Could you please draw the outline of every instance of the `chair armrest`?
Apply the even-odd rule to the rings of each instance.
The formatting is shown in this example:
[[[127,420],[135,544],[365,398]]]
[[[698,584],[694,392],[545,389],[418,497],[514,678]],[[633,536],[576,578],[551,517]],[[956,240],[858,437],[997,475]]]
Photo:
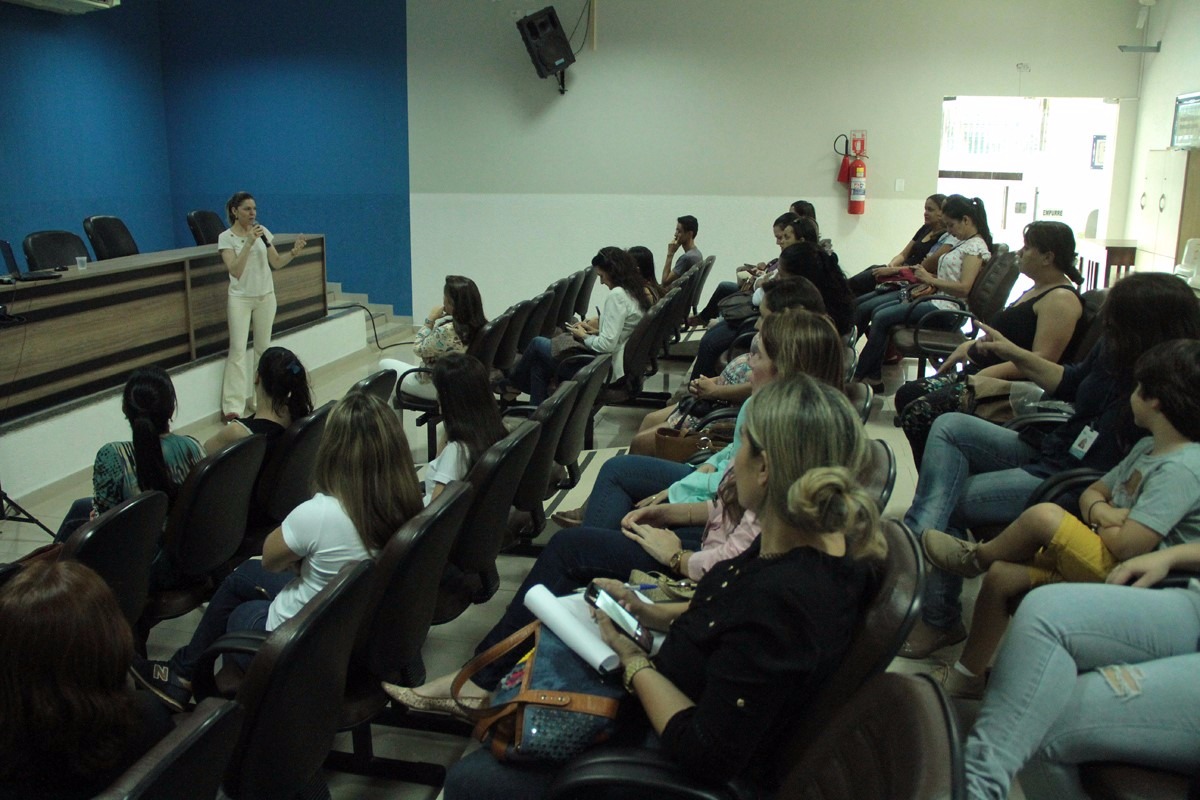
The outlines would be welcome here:
[[[397,391],[405,378],[410,375],[420,373],[426,373],[432,375],[433,371],[431,368],[425,367],[415,367],[405,371],[398,376],[397,383]]]
[[[1200,573],[1177,570],[1173,570],[1152,588],[1187,588],[1191,580],[1200,580]]]
[[[270,634],[265,631],[238,631],[224,634],[203,653],[197,666],[193,683],[193,695],[197,701],[218,694],[213,667],[218,656],[235,654],[255,656]]]
[[[1103,476],[1105,472],[1089,467],[1080,467],[1062,471],[1043,480],[1030,496],[1026,503],[1026,507],[1043,502],[1055,502],[1064,495],[1074,493],[1090,485]]]
[[[502,412],[503,417],[512,416],[527,419],[533,415],[537,410],[538,406],[526,404],[505,407]]]
[[[586,352],[584,353],[577,353],[566,357],[559,361],[556,368],[556,378],[559,380],[569,380],[577,372],[597,357],[599,354]]]
[[[725,420],[736,420],[741,407],[725,407],[716,409],[701,419],[690,428],[694,431],[700,431],[717,422]]]
[[[1032,428],[1050,429],[1071,419],[1069,414],[1058,412],[1039,412],[1017,416],[1005,423],[1005,427],[1012,430],[1020,431]]]
[[[936,300],[941,300],[950,302],[956,305],[961,309],[966,309],[966,303],[964,299],[946,294],[939,293],[918,298],[910,303],[905,319],[902,324],[907,326],[913,324],[912,316],[916,308],[921,305]]]
[[[609,796],[605,791],[620,786],[631,796],[669,798],[693,798],[697,800],[737,800],[753,797],[747,787],[737,782],[721,786],[716,786],[696,780],[658,750],[608,747],[592,749],[587,753],[567,763],[559,772],[547,793],[548,800],[574,800],[578,798]]]

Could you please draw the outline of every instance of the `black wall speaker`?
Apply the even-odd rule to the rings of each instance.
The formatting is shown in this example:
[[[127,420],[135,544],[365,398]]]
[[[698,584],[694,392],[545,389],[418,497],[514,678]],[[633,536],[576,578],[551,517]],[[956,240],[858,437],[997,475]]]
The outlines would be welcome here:
[[[543,78],[563,72],[575,60],[570,43],[562,28],[554,8],[550,6],[517,21],[517,25],[539,77]]]

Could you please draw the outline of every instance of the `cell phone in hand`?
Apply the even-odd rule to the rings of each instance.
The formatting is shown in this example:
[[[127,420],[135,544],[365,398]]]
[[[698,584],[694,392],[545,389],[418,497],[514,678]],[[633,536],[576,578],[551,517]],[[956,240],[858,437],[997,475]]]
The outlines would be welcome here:
[[[586,590],[584,597],[586,602],[606,614],[620,631],[644,650],[649,652],[652,644],[652,638],[650,632],[644,628],[630,612],[620,605],[618,601],[595,583],[591,583]]]

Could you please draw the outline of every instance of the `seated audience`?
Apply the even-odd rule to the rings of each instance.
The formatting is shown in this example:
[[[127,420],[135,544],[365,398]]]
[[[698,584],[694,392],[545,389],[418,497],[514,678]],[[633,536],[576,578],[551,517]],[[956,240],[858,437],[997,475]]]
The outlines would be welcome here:
[[[204,458],[205,451],[195,438],[170,433],[170,421],[176,410],[176,395],[170,376],[161,367],[149,366],[134,370],[125,384],[121,409],[131,428],[132,440],[105,444],[96,454],[92,476],[93,496],[74,501],[56,535],[55,541],[64,542],[80,525],[141,492],[153,490],[164,491],[172,501],[194,464]]]
[[[655,455],[656,432],[660,426],[668,426],[687,431],[703,417],[720,408],[740,406],[751,395],[749,351],[729,361],[717,378],[702,377],[687,383],[688,399],[647,414],[629,446],[629,453],[635,455]],[[802,308],[821,314],[825,313],[824,303],[815,286],[805,278],[787,278],[772,282],[765,290],[756,328],[760,328],[763,320],[774,312]]]
[[[420,366],[431,368],[438,359],[448,354],[466,352],[481,328],[487,323],[479,290],[472,279],[450,274],[445,281],[442,304],[432,308],[417,333],[413,351],[420,360],[420,364],[411,364],[396,359],[386,358],[380,360],[379,369],[394,369],[402,379],[400,390],[417,398],[432,400],[438,398],[429,373],[421,372],[405,375],[408,371]]]
[[[652,251],[648,248],[639,245],[628,248],[628,253],[634,261],[650,295],[651,304],[655,303],[665,295],[665,289],[659,284],[656,268]]]
[[[298,506],[264,542],[262,558],[246,561],[223,581],[209,603],[188,645],[178,650],[168,662],[136,661],[133,674],[138,683],[150,690],[172,709],[180,712],[191,697],[191,683],[205,650],[227,631],[274,630],[301,610],[346,564],[375,557],[399,527],[422,508],[411,452],[397,415],[381,399],[363,392],[351,392],[338,402],[329,415],[313,473],[314,497]]]
[[[756,513],[763,530],[758,540],[739,556],[715,566],[699,584],[697,598],[690,603],[644,605],[616,579],[602,584],[647,627],[668,632],[655,658],[620,638],[606,618],[601,618],[601,633],[621,658],[626,684],[645,710],[619,738],[643,743],[651,728],[662,751],[699,779],[720,783],[741,776],[765,793],[777,787],[776,750],[788,729],[840,663],[868,595],[873,568],[886,552],[875,505],[854,477],[866,459],[868,442],[853,410],[841,392],[803,375],[772,383],[749,408],[743,432],[746,442],[734,465],[737,505]],[[451,767],[445,785],[446,798],[540,797],[553,772],[498,763],[485,748]],[[469,689],[481,700],[505,672],[501,664]],[[444,677],[411,692],[418,697],[445,696]]]
[[[496,401],[490,389],[488,371],[478,359],[465,354],[450,354],[438,360],[433,369],[433,383],[438,392],[444,431],[440,450],[427,466],[424,479],[424,504],[432,502],[450,482],[464,479],[470,470],[487,449],[507,435]]]
[[[598,332],[592,332],[583,322],[567,324],[566,329],[582,346],[579,351],[595,353],[612,353],[612,380],[616,381],[623,377],[623,351],[625,343],[650,306],[645,284],[632,257],[624,249],[606,246],[593,258],[592,265],[596,267],[598,280],[609,290],[598,324]],[[508,378],[500,383],[498,390],[506,400],[513,399],[521,392],[529,392],[531,405],[540,405],[550,393],[550,387],[559,359],[554,355],[550,338],[538,336],[529,342],[519,360],[509,371]]]
[[[778,257],[766,262],[760,262],[756,265],[745,264],[736,271],[737,282],[724,281],[719,283],[706,305],[698,314],[688,317],[688,326],[697,326],[706,325],[719,315],[721,301],[740,291],[752,291],[756,281],[775,271],[778,265]],[[788,212],[775,219],[773,226],[773,232],[776,245],[780,250],[798,241],[795,237],[795,226],[790,224],[798,217],[794,213]]]
[[[1103,308],[1105,335],[1083,362],[1061,366],[1016,346],[991,329],[978,348],[1014,365],[1055,398],[1076,404],[1072,417],[1037,440],[1033,431],[1019,433],[962,413],[943,414],[934,422],[923,458],[913,503],[904,520],[917,533],[933,528],[964,539],[966,529],[987,525],[1007,525],[1020,515],[1030,494],[1046,477],[1077,466],[1109,471],[1126,455],[1140,436],[1127,401],[1135,386],[1134,365],[1139,355],[1163,340],[1200,338],[1200,302],[1181,279],[1165,273],[1135,273],[1115,283]],[[961,579],[933,569],[928,573],[922,604],[922,615],[900,655],[919,659],[965,638],[960,605]]]
[[[1063,584],[1038,588],[1022,603],[992,671],[985,699],[965,745],[966,794],[974,800],[1007,798],[1018,770],[1024,796],[1033,800],[1086,800],[1089,796],[1081,785],[1078,766],[1089,761],[1119,762],[1194,775],[1200,770],[1200,728],[1196,724],[1200,693],[1200,585],[1193,581],[1190,589],[1148,589],[1174,568],[1200,572],[1200,543],[1192,542],[1138,556],[1117,567],[1108,577],[1108,585]]]
[[[1032,222],[1024,230],[1024,245],[1020,253],[1020,271],[1033,281],[1033,286],[991,320],[991,326],[1015,344],[1049,361],[1058,362],[1073,348],[1084,332],[1081,320],[1084,305],[1075,286],[1083,281],[1075,266],[1074,235],[1068,226],[1059,221]],[[913,449],[914,461],[919,465],[930,426],[939,414],[960,410],[969,375],[1009,380],[1024,380],[1024,376],[1016,365],[980,352],[972,340],[959,346],[942,364],[936,377],[919,379],[905,384],[896,392],[895,405],[906,435]],[[961,375],[954,370],[960,364],[964,365]]]
[[[1200,340],[1177,340],[1156,345],[1138,360],[1135,376],[1137,387],[1130,399],[1134,424],[1151,432],[1115,467],[1080,496],[1078,518],[1054,503],[1041,503],[1026,510],[996,538],[981,544],[970,543],[934,530],[925,530],[922,542],[931,564],[960,577],[984,576],[966,644],[958,663],[938,671],[938,679],[951,694],[975,697],[982,695],[986,670],[1007,626],[1010,610],[1031,588],[1055,582],[1102,582],[1119,563],[1155,549],[1200,540],[1200,407],[1194,392],[1200,381]]]
[[[927,294],[942,293],[962,297],[967,296],[983,263],[990,258],[992,240],[983,203],[979,198],[968,199],[960,195],[950,195],[943,205],[942,212],[947,230],[956,241],[951,250],[939,258],[936,276],[920,265],[913,269],[914,278],[923,286],[913,290],[910,301],[899,293],[882,294],[875,298],[857,304],[857,323],[860,333],[868,331],[867,343],[862,350],[854,379],[866,382],[877,390],[883,390],[881,371],[893,328],[902,324],[914,324],[938,309],[955,308],[954,304],[946,300],[920,301],[920,297]],[[948,321],[943,327],[954,325]]]
[[[602,465],[587,505],[572,512],[558,512],[552,517],[560,526],[568,527],[581,524],[606,530],[618,530],[624,517],[635,507],[661,503],[705,503],[714,496],[726,468],[732,461],[740,442],[738,432],[749,403],[744,403],[735,426],[733,442],[698,467],[646,456],[627,455],[611,458]],[[844,379],[844,346],[826,317],[798,309],[768,316],[750,355],[751,373],[750,381],[754,390],[777,378],[805,373],[841,391]]]
[[[855,298],[868,299],[874,297],[876,289],[881,281],[892,280],[901,281],[902,270],[920,265],[934,266],[938,258],[953,246],[946,242],[947,236],[940,209],[947,196],[940,194],[934,194],[926,198],[924,205],[924,222],[912,238],[886,265],[873,266],[848,279],[848,283]]]
[[[33,561],[0,567],[0,726],[0,799],[82,800],[100,793],[173,728],[167,710],[148,693],[132,691],[127,684],[127,673],[134,656],[133,637],[112,591],[96,573],[77,561]]]

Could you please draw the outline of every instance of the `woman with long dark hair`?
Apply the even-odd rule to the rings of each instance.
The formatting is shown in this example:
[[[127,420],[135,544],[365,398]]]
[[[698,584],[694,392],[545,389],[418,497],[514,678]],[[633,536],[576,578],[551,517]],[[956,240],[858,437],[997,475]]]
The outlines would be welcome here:
[[[609,290],[596,329],[592,329],[583,322],[567,324],[566,331],[592,353],[612,353],[613,381],[623,377],[623,349],[626,341],[651,304],[645,281],[632,257],[623,248],[603,247],[592,260],[599,281]],[[538,405],[549,395],[548,388],[557,364],[549,338],[539,336],[530,341],[518,362],[510,369],[506,381],[498,388],[505,397],[514,397],[521,392],[529,392],[531,404]]]
[[[266,350],[260,358],[255,378],[256,412],[248,417],[232,421],[204,443],[205,451],[215,453],[232,443],[252,435],[260,434],[266,437],[270,446],[296,421],[310,414],[314,408],[305,367],[293,352],[283,347],[271,347]]]
[[[942,215],[947,231],[956,240],[951,249],[939,258],[936,275],[919,265],[913,269],[914,277],[923,287],[914,291],[912,303],[894,294],[872,307],[867,342],[860,355],[854,378],[879,390],[883,389],[881,371],[893,327],[903,324],[914,324],[927,315],[941,309],[957,307],[944,299],[919,302],[921,294],[944,293],[964,298],[969,293],[984,262],[990,258],[992,239],[983,202],[978,198],[970,199],[958,194],[948,197],[942,207]]]
[[[473,279],[457,275],[448,275],[445,280],[442,303],[430,310],[416,334],[414,353],[420,360],[419,365],[388,358],[380,359],[379,369],[394,369],[403,379],[400,388],[405,393],[419,398],[432,400],[438,397],[429,373],[404,374],[418,366],[432,368],[440,358],[449,354],[466,352],[480,330],[488,321],[484,314],[481,295]]]
[[[121,410],[131,426],[132,440],[105,444],[97,453],[93,468],[93,496],[75,501],[56,534],[56,541],[65,541],[79,526],[123,501],[144,491],[156,490],[165,492],[172,501],[193,465],[204,457],[205,451],[195,438],[170,433],[170,421],[176,410],[176,395],[169,375],[160,367],[150,366],[134,370],[125,384]]]
[[[364,392],[352,391],[331,409],[316,457],[312,480],[315,496],[296,507],[264,542],[261,560],[247,560],[219,585],[188,645],[178,650],[168,662],[137,661],[134,666],[134,678],[175,711],[181,710],[190,698],[192,677],[208,647],[227,631],[273,630],[299,612],[346,564],[376,557],[394,533],[422,508],[411,452],[398,416],[383,400]]]
[[[485,451],[507,434],[494,396],[490,388],[488,371],[478,359],[465,354],[450,354],[438,360],[433,369],[433,383],[439,395],[444,434],[440,450],[428,464],[425,474],[425,504],[432,502],[450,482],[463,479]]]
[[[256,201],[250,193],[243,191],[233,194],[224,207],[231,227],[219,235],[217,247],[229,275],[228,305],[229,349],[224,373],[222,393],[222,412],[227,422],[242,416],[247,402],[246,380],[247,368],[245,361],[247,338],[252,329],[256,357],[260,358],[270,345],[272,329],[276,311],[276,301],[271,271],[284,268],[305,248],[306,240],[302,234],[298,237],[287,254],[280,254],[273,245],[271,232],[257,221]]]
[[[43,800],[82,800],[98,794],[173,728],[167,711],[147,693],[130,690],[126,676],[134,656],[133,636],[111,590],[95,572],[77,561],[32,561],[0,568],[0,721],[0,798],[39,798]]]

